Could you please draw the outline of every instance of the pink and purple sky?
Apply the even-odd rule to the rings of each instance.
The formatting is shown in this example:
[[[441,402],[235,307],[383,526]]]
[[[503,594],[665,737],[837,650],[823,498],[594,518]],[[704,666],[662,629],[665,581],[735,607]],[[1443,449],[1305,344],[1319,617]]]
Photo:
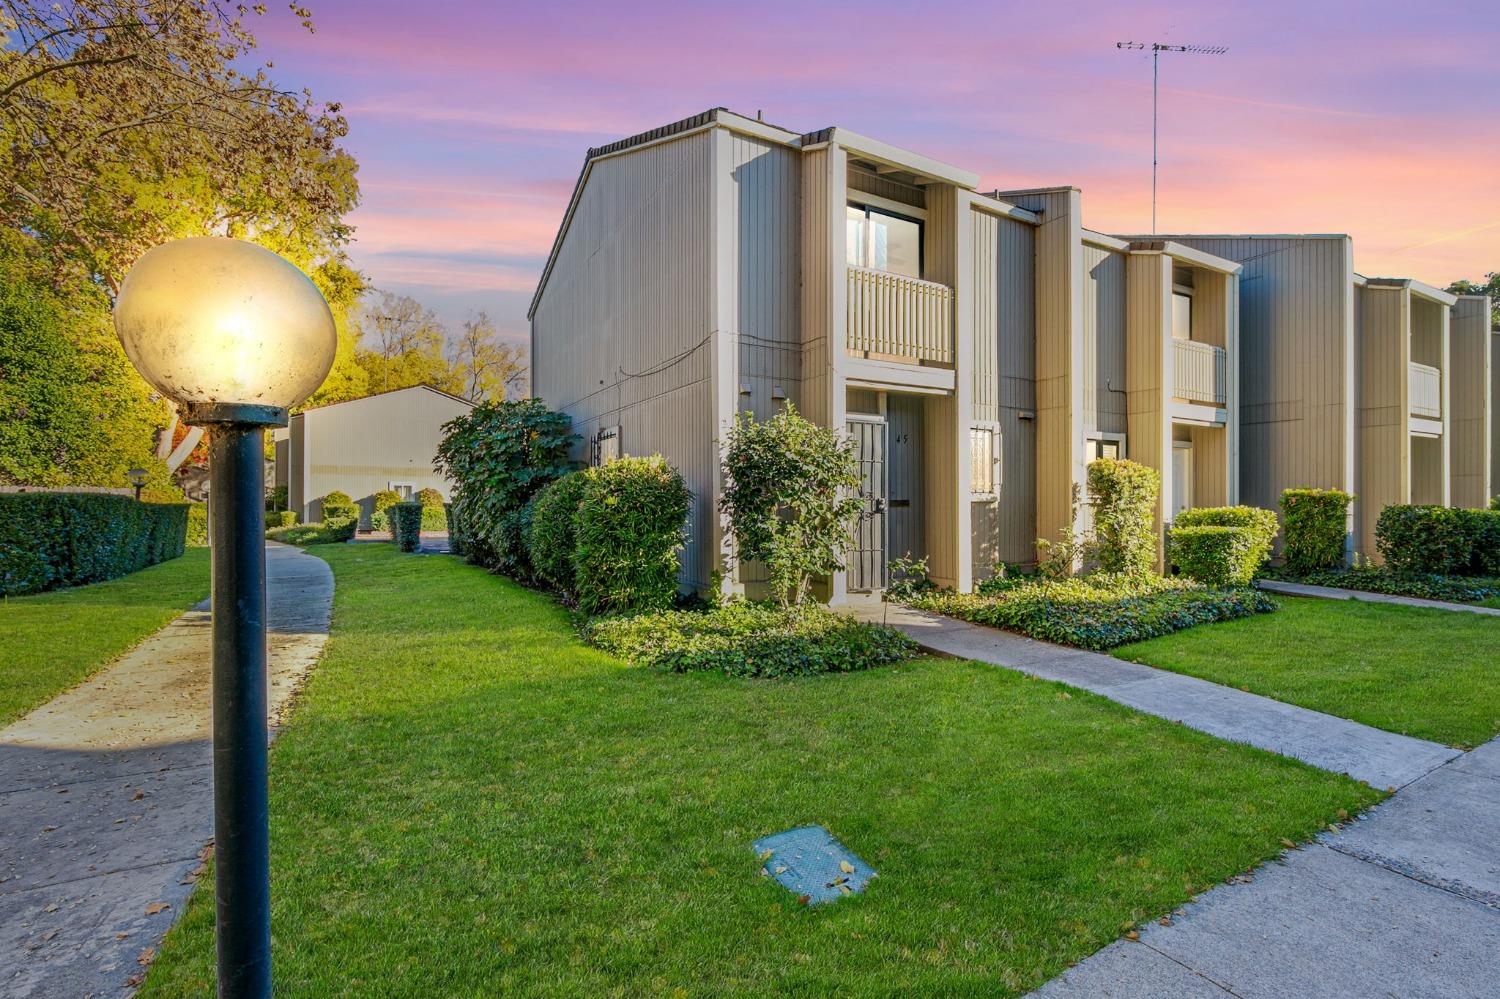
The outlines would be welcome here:
[[[279,81],[345,104],[364,194],[351,256],[377,287],[414,295],[455,325],[471,310],[486,309],[509,339],[525,340],[525,311],[587,148],[719,105],[801,131],[839,125],[980,173],[984,189],[1072,183],[1084,191],[1085,225],[1102,231],[1141,232],[1150,226],[1150,55],[1115,50],[1120,39],[1228,45],[1227,56],[1167,55],[1162,60],[1160,231],[1347,232],[1355,238],[1355,267],[1365,274],[1409,276],[1440,285],[1500,268],[1500,4],[1274,1],[1221,5],[1098,3],[830,3],[772,0],[734,7],[706,2],[485,3],[480,0],[315,0],[318,33],[308,36],[287,17],[268,17],[257,30]]]

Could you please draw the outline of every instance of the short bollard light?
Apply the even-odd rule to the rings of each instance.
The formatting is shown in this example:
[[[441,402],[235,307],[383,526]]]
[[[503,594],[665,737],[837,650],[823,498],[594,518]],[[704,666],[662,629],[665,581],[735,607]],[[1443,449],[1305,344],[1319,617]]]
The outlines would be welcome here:
[[[212,533],[213,745],[218,996],[262,999],[271,995],[264,510],[264,427],[287,425],[288,409],[312,395],[332,368],[337,337],[329,308],[314,284],[289,261],[253,243],[222,237],[198,237],[162,244],[143,255],[124,279],[114,313],[115,328],[126,354],[147,382],[181,407],[184,423],[205,426],[208,438]]]
[[[134,489],[135,500],[140,503],[143,488],[147,480],[148,474],[145,469],[138,467],[133,467],[127,471],[127,478]]]

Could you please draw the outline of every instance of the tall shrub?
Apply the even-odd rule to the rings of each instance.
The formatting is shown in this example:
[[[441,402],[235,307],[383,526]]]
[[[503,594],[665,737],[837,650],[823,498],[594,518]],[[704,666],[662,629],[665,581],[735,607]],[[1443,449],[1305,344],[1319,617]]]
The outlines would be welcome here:
[[[679,472],[659,456],[619,458],[583,472],[584,486],[577,514],[574,554],[574,580],[579,607],[587,613],[623,613],[670,608],[677,592],[677,576],[690,495]]]
[[[853,442],[803,419],[790,403],[769,420],[758,422],[749,414],[739,414],[728,433],[723,469],[726,481],[720,507],[729,519],[739,561],[760,561],[766,566],[772,591],[783,605],[800,603],[806,598],[812,578],[840,569],[862,507],[858,459]]]
[[[395,542],[401,552],[414,552],[419,549],[423,505],[416,502],[400,502],[389,508],[390,523]]]
[[[536,495],[527,541],[528,553],[533,569],[539,578],[562,593],[572,594],[574,590],[573,558],[576,540],[575,520],[588,482],[583,472],[573,472],[548,484]]]
[[[1401,504],[1384,507],[1376,521],[1376,543],[1378,551],[1387,568],[1399,572],[1448,574],[1467,570],[1472,542],[1466,521],[1459,511],[1436,505],[1413,505]]]
[[[1465,509],[1456,511],[1464,521],[1470,542],[1470,552],[1467,573],[1475,575],[1500,577],[1500,509],[1489,510]]]
[[[543,486],[569,471],[569,452],[578,440],[567,415],[550,410],[538,399],[483,404],[444,425],[444,437],[435,458],[436,467],[455,483],[452,505],[455,518],[462,522],[464,556],[473,562],[512,573],[526,565],[524,522],[527,516],[522,509]]]
[[[1249,539],[1243,551],[1237,552],[1235,565],[1229,568],[1229,577],[1239,583],[1248,583],[1261,569],[1269,558],[1278,527],[1278,521],[1274,511],[1248,506],[1192,508],[1178,513],[1173,520],[1173,528],[1207,527],[1245,528]]]
[[[1284,545],[1283,552],[1286,568],[1293,573],[1305,573],[1338,567],[1344,565],[1348,510],[1355,496],[1337,489],[1296,488],[1284,490],[1280,500],[1283,525]]]
[[[1156,470],[1131,461],[1104,458],[1089,463],[1087,472],[1089,492],[1094,508],[1094,530],[1097,556],[1101,569],[1109,573],[1142,574],[1151,572],[1156,558],[1155,513],[1161,478]]]

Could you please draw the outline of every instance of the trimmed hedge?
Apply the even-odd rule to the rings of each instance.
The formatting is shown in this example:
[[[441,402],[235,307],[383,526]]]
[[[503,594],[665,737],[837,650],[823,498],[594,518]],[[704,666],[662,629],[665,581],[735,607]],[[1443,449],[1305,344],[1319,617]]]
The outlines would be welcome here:
[[[1299,488],[1284,490],[1280,500],[1283,521],[1284,543],[1283,553],[1286,566],[1295,574],[1342,567],[1345,561],[1348,510],[1355,496],[1340,490]]]
[[[358,521],[353,518],[341,518],[331,520],[278,528],[268,530],[266,535],[268,539],[300,546],[323,544],[345,543],[353,539],[356,533]]]
[[[463,521],[454,503],[448,502],[445,507],[450,552],[457,557],[468,559],[468,540]]]
[[[679,551],[683,545],[690,494],[680,474],[661,456],[619,458],[583,472],[585,486],[576,518],[574,556],[575,589],[580,609],[591,614],[669,609],[678,591]]]
[[[298,521],[298,516],[296,512],[288,510],[283,510],[267,515],[268,528],[283,528],[295,526]]]
[[[533,569],[541,580],[563,593],[571,595],[574,589],[574,575],[573,560],[576,541],[576,518],[588,482],[582,472],[573,472],[546,485],[533,500],[534,511],[527,538],[527,550]]]
[[[1278,604],[1266,594],[1252,588],[1214,589],[1180,577],[1099,574],[1065,579],[1032,579],[990,596],[940,591],[914,599],[911,605],[988,626],[1020,632],[1034,638],[1089,649],[1102,650],[1175,632],[1195,625],[1233,619],[1276,610]]]
[[[422,504],[421,528],[422,532],[442,532],[448,530],[448,521],[445,504],[440,503],[436,505],[428,504]]]
[[[139,503],[130,497],[108,494],[66,493],[0,493],[0,595],[15,595],[88,584],[118,577],[182,555],[187,539],[188,504]]]
[[[1156,562],[1155,516],[1161,476],[1153,468],[1130,461],[1104,458],[1090,462],[1087,471],[1089,495],[1093,504],[1096,553],[1101,569],[1107,573],[1139,574],[1151,572]]]
[[[421,504],[416,502],[399,502],[387,510],[396,544],[401,552],[416,552],[420,547],[420,537],[423,508]]]
[[[1459,511],[1436,505],[1400,505],[1386,506],[1379,514],[1376,527],[1376,547],[1384,564],[1395,573],[1414,573],[1453,574],[1468,568],[1471,541],[1466,522]]]
[[[1241,526],[1204,525],[1200,526],[1173,526],[1167,533],[1167,558],[1178,570],[1180,574],[1208,586],[1219,587],[1248,585],[1253,579],[1263,559],[1258,549],[1259,540],[1253,528]]]
[[[621,617],[596,618],[585,627],[584,634],[589,643],[637,664],[680,672],[712,670],[739,677],[773,677],[859,670],[908,660],[918,652],[914,641],[892,629],[865,623],[814,604],[787,607],[739,602],[705,612],[676,610]]]
[[[1185,510],[1176,515],[1168,540],[1168,558],[1185,574],[1209,585],[1247,585],[1259,573],[1269,558],[1278,527],[1277,517],[1273,511],[1247,506],[1196,508]],[[1231,544],[1233,564],[1226,564],[1220,571],[1199,562],[1195,564],[1198,571],[1190,571],[1182,565],[1174,554],[1172,538],[1181,529],[1205,527],[1241,528],[1249,532],[1243,547]],[[1204,540],[1182,542],[1187,545],[1225,545],[1229,542]],[[1209,538],[1214,535],[1194,535],[1194,537]]]
[[[1486,576],[1500,576],[1500,509],[1485,510],[1473,509],[1464,509],[1457,511],[1465,521],[1470,541],[1470,551],[1467,574]]]

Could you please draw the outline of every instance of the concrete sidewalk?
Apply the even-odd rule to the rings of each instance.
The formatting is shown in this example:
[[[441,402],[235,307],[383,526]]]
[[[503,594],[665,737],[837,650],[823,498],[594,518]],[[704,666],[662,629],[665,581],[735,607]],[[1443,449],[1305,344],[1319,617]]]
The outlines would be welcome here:
[[[1069,648],[896,605],[867,604],[851,608],[863,619],[887,622],[910,636],[930,652],[991,663],[1094,692],[1136,709],[1230,740],[1291,756],[1325,770],[1347,774],[1379,788],[1399,788],[1461,754],[1453,748],[1392,733],[1220,685],[1093,652]]]
[[[0,731],[0,995],[8,997],[118,996],[143,969],[140,957],[157,946],[189,895],[202,850],[212,837],[212,814],[209,614],[201,605],[152,636],[110,668]],[[321,652],[329,627],[334,580],[326,562],[295,548],[270,542],[267,549],[268,649],[272,724]]]
[[[1138,941],[1118,940],[1032,994],[1040,999],[1163,999],[1204,997],[1254,999],[1298,996],[1493,999],[1500,984],[1500,743],[1498,739],[1420,778],[1348,826],[1237,881],[1215,888],[1183,908],[1170,925],[1147,924]]]
[[[1275,580],[1261,579],[1255,584],[1261,589],[1272,593],[1295,596],[1329,599],[1350,600],[1469,613],[1500,617],[1500,609],[1468,604],[1363,591]]]

